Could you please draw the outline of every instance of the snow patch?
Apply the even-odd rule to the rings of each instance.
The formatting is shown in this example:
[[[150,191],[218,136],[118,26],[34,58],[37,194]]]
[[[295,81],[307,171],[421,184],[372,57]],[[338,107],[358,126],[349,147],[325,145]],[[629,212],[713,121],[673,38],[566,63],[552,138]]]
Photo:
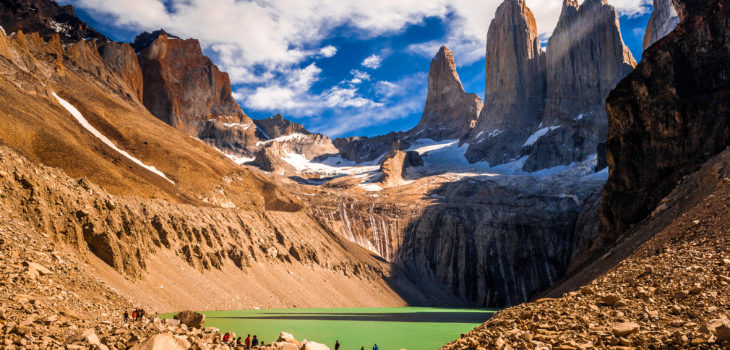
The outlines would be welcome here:
[[[255,158],[236,156],[237,155],[228,154],[224,153],[225,156],[230,159],[235,163],[239,165],[242,165],[251,162],[255,160]]]
[[[573,119],[576,121],[582,120],[585,116],[584,114],[581,114],[579,115]]]
[[[358,185],[366,191],[372,192],[381,191],[382,189],[382,187],[376,184],[372,183],[368,184],[364,184]]]
[[[257,130],[268,140],[272,138],[271,137],[265,133],[263,129],[262,129],[257,126]]]
[[[3,35],[6,36],[7,36],[7,34],[2,26],[0,26],[0,31],[2,31]]]
[[[551,126],[549,127],[541,128],[531,135],[523,145],[522,147],[525,147],[533,145],[538,140],[549,132],[554,130],[560,128],[560,126]]]
[[[154,166],[150,166],[145,164],[125,151],[119,148],[108,138],[91,125],[75,107],[71,104],[57,95],[54,91],[52,94],[65,109],[88,131],[90,132],[108,146],[133,162],[163,178],[174,185],[174,182],[167,177],[164,173],[158,170]]]
[[[223,122],[223,126],[227,128],[240,128],[246,130],[251,126],[254,124],[250,123],[229,123],[225,122],[224,124]]]
[[[284,136],[283,136],[273,139],[268,138],[268,135],[263,135],[267,137],[267,141],[258,141],[256,145],[259,146],[267,144],[274,142],[280,142],[280,143],[289,141],[294,140],[299,140],[307,137],[306,136],[306,135],[299,133],[296,133]]]

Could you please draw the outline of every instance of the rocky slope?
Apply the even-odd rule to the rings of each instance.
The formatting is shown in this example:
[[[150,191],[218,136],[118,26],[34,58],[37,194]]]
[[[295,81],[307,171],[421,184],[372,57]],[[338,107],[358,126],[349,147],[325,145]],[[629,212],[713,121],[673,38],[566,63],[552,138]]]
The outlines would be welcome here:
[[[486,323],[447,346],[443,349],[524,348],[564,348],[579,349],[621,347],[644,348],[690,348],[723,349],[730,347],[730,323],[727,312],[730,308],[730,222],[728,200],[730,193],[730,171],[717,169],[730,167],[730,150],[704,165],[703,169],[680,184],[667,201],[676,203],[674,209],[685,208],[668,213],[660,213],[642,223],[650,232],[655,225],[659,230],[646,241],[641,231],[626,240],[636,245],[625,244],[606,254],[600,260],[611,260],[615,254],[622,255],[609,270],[578,290],[576,284],[564,294],[538,300],[501,311]],[[692,198],[697,188],[702,188],[703,197],[696,200]],[[599,266],[588,266],[595,271]]]
[[[38,33],[46,41],[58,33],[62,43],[73,43],[82,40],[90,40],[97,39],[104,42],[107,38],[76,17],[74,8],[70,5],[60,6],[53,0],[5,0],[0,3],[0,22],[7,34],[22,31],[29,33]]]
[[[523,169],[530,172],[559,165],[564,165],[585,160],[591,155],[597,153],[597,146],[607,138],[608,124],[604,101],[610,92],[622,78],[632,71],[636,63],[629,50],[624,44],[621,36],[619,20],[616,10],[606,0],[591,0],[579,5],[577,1],[565,0],[559,22],[547,44],[547,88],[545,109],[541,125],[552,129],[540,138],[528,149],[522,152],[530,155]]]
[[[682,21],[674,31],[645,51],[641,62],[634,71],[612,91],[607,101],[610,129],[607,147],[607,155],[611,174],[606,185],[601,215],[601,234],[604,242],[611,242],[630,227],[651,213],[682,177],[696,170],[706,160],[725,149],[730,143],[730,74],[730,25],[727,20],[730,10],[724,1],[715,0],[704,2],[678,2]]]
[[[487,37],[485,103],[477,123],[467,140],[470,145],[466,157],[472,162],[485,160],[490,164],[500,164],[515,158],[522,144],[532,130],[538,126],[543,111],[546,85],[545,74],[545,56],[541,48],[534,16],[523,0],[505,0],[498,8],[490,25]]]
[[[220,71],[210,59],[203,55],[199,42],[194,39],[182,40],[161,30],[153,33],[144,33],[136,38],[133,46],[136,52],[143,75],[144,85],[143,101],[148,110],[159,119],[191,136],[196,137],[221,149],[243,155],[251,155],[250,147],[258,141],[257,130],[252,120],[246,115],[232,96],[232,91],[228,75]]]
[[[431,61],[428,80],[428,91],[424,111],[418,125],[408,133],[418,138],[429,138],[434,140],[455,139],[460,139],[470,132],[480,114],[483,104],[480,98],[474,94],[467,94],[463,88],[457,72],[453,54],[447,47],[443,46]]]
[[[643,49],[645,50],[650,46],[667,35],[679,24],[680,20],[672,0],[654,0],[653,11],[646,29],[643,40]]]

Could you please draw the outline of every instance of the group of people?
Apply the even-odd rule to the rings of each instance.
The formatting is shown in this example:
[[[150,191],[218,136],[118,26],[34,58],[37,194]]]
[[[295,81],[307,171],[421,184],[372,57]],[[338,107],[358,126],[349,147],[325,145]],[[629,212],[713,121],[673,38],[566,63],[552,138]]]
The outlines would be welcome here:
[[[334,348],[336,349],[334,350],[339,350],[340,348],[340,344],[338,340],[336,340]],[[377,344],[374,344],[374,347],[373,345],[372,350],[379,350],[379,348]],[[362,345],[360,350],[365,350],[364,345],[363,347]]]
[[[223,335],[222,342],[232,347],[238,348],[242,347],[248,349],[252,347],[263,346],[266,344],[258,339],[257,335],[253,335],[253,339],[249,333],[246,338],[242,342],[241,337],[236,338],[234,333],[228,332]]]
[[[141,320],[144,317],[145,313],[144,309],[135,308],[131,313],[130,315],[126,309],[123,314],[124,322],[127,322],[132,321],[132,322]]]

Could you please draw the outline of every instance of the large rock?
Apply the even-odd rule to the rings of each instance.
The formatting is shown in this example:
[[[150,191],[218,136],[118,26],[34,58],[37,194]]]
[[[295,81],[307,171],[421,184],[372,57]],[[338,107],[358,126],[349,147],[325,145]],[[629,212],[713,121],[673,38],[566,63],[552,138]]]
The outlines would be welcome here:
[[[516,157],[522,145],[532,130],[536,130],[543,112],[546,85],[545,72],[545,56],[541,48],[534,16],[526,6],[525,0],[505,0],[498,8],[489,28],[486,52],[486,80],[484,105],[479,118],[467,141],[470,145],[466,153],[467,159],[471,162],[486,160],[492,165],[504,163]]]
[[[174,315],[174,319],[178,320],[182,323],[189,327],[197,328],[201,328],[205,321],[205,315],[194,311],[187,310]]]
[[[601,212],[601,240],[606,243],[611,242],[633,224],[648,216],[657,206],[660,200],[669,194],[682,177],[697,170],[701,164],[730,145],[730,44],[730,6],[723,0],[693,1],[675,1],[682,21],[673,32],[647,49],[635,70],[612,91],[607,100],[610,130],[607,145],[607,158],[610,169],[610,176],[605,187]]]
[[[423,160],[417,152],[413,151],[403,152],[405,151],[395,150],[384,157],[380,167],[382,174],[381,182],[386,185],[395,185],[403,181],[407,174],[407,169],[413,167],[419,167],[424,165]]]
[[[185,350],[190,348],[191,344],[182,337],[178,337],[169,333],[165,333],[152,336],[143,342],[132,347],[132,350]]]
[[[136,38],[133,46],[138,55],[144,82],[143,101],[148,110],[158,118],[193,137],[199,137],[217,147],[241,154],[252,154],[251,148],[258,141],[257,130],[253,125],[253,121],[246,115],[232,96],[232,89],[228,75],[220,71],[216,65],[203,54],[199,42],[194,39],[182,40],[161,30],[153,33],[143,33]],[[218,135],[230,129],[234,138],[219,138]]]
[[[270,172],[280,175],[283,175],[293,173],[296,169],[284,160],[282,159],[287,156],[281,144],[277,142],[273,142],[265,145],[257,152],[254,161],[261,169]]]
[[[547,45],[547,92],[545,109],[542,121],[543,127],[551,127],[560,126],[539,139],[529,151],[530,155],[523,168],[530,172],[559,165],[564,165],[585,160],[589,155],[596,154],[598,144],[607,140],[608,124],[604,101],[610,92],[622,78],[632,71],[636,63],[630,51],[623,43],[617,11],[605,0],[587,0],[580,6],[576,0],[564,0],[562,12],[557,25]]]
[[[680,20],[677,12],[671,0],[654,0],[653,11],[648,23],[643,40],[643,49],[645,50],[650,46],[667,35],[679,24]]]
[[[467,94],[464,90],[457,72],[453,53],[443,45],[431,62],[428,80],[428,92],[424,111],[418,125],[408,133],[415,138],[429,138],[434,140],[459,139],[468,134],[476,122],[483,105],[481,98],[474,94]]]
[[[329,347],[323,344],[318,343],[311,341],[304,340],[299,350],[329,350]]]

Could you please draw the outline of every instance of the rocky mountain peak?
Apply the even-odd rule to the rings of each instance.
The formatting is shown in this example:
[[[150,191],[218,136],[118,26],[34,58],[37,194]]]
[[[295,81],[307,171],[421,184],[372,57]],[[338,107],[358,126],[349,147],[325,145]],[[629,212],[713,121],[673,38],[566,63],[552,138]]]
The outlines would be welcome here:
[[[294,134],[302,134],[307,135],[311,134],[302,124],[296,123],[286,119],[280,114],[275,115],[265,119],[257,119],[253,121],[259,129],[264,132],[267,137],[273,139]]]
[[[147,32],[146,31],[135,37],[134,43],[132,45],[136,52],[140,51],[151,45],[155,40],[161,36],[165,36],[166,38],[181,39],[180,37],[170,34],[163,29],[159,29],[151,33]]]
[[[485,104],[479,119],[468,140],[471,145],[466,155],[470,161],[486,160],[491,164],[500,164],[514,158],[532,129],[539,124],[544,104],[545,92],[545,57],[540,45],[536,23],[534,16],[523,0],[505,0],[498,8],[489,28],[486,49],[486,65]]]
[[[474,94],[467,94],[464,90],[457,72],[453,52],[443,45],[431,62],[428,81],[428,89],[427,98],[422,117],[419,123],[409,134],[417,138],[430,138],[435,140],[450,139],[458,139],[463,137],[471,130],[472,124],[476,122],[483,104],[480,98]]]
[[[672,1],[673,0],[654,0],[653,11],[648,23],[643,40],[643,49],[645,50],[654,43],[668,34],[676,27],[680,20],[679,16]]]

